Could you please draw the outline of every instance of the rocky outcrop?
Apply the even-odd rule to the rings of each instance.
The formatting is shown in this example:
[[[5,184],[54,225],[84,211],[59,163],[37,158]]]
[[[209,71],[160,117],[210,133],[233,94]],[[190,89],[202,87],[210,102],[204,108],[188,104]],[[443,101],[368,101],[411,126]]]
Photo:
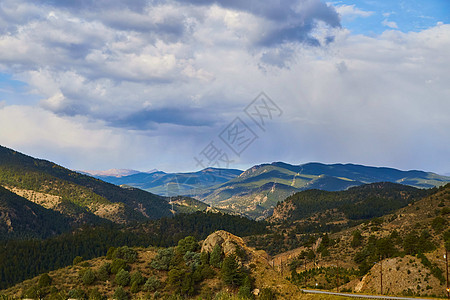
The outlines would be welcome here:
[[[296,209],[296,206],[291,202],[293,201],[284,201],[275,207],[275,208],[272,215],[268,220],[271,222],[277,222],[285,220],[291,217],[291,213]]]
[[[242,249],[247,250],[247,247],[244,242],[243,239],[230,233],[223,230],[219,230],[209,235],[203,242],[201,251],[204,252],[212,252],[212,251],[216,245],[220,245],[225,255],[229,255],[236,251],[239,247]]]

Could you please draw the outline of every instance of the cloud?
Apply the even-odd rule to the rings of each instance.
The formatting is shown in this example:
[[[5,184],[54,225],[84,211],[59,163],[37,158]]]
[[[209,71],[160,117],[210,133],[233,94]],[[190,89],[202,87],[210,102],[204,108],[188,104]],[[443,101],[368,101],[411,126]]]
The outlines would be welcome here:
[[[371,16],[375,13],[372,11],[368,11],[362,10],[356,7],[357,6],[353,4],[351,5],[340,5],[336,6],[336,10],[339,15],[343,18],[350,19],[348,20],[353,20],[359,17],[366,18]]]
[[[343,17],[369,17],[372,12],[362,11],[354,6],[334,8],[319,1],[267,1],[263,3],[252,1],[47,1],[3,0],[0,11],[0,71],[27,85],[19,97],[8,99],[0,110],[0,143],[30,154],[49,158],[75,169],[107,169],[111,168],[158,169],[169,171],[191,170],[196,168],[193,158],[235,118],[239,117],[255,130],[259,138],[239,157],[232,157],[237,168],[278,159],[298,163],[309,161],[346,162],[448,171],[449,144],[441,142],[450,140],[448,115],[450,92],[448,88],[450,63],[446,50],[450,48],[450,26],[443,24],[415,33],[389,30],[378,36],[353,35],[341,27],[338,13]],[[260,91],[265,91],[284,111],[283,117],[269,121],[264,133],[242,111]]]
[[[177,112],[166,107],[166,102],[176,105],[186,101],[185,95],[191,95],[194,85],[214,83],[218,70],[208,71],[211,66],[203,64],[201,58],[213,53],[234,54],[245,58],[260,57],[260,65],[271,65],[286,69],[294,55],[292,50],[297,43],[313,46],[327,45],[333,38],[334,32],[327,29],[340,28],[339,17],[333,7],[318,0],[290,0],[281,5],[276,1],[257,2],[223,1],[166,2],[130,1],[46,1],[42,2],[5,0],[0,12],[0,22],[8,24],[8,30],[0,36],[0,69],[13,73],[21,80],[27,83],[32,93],[41,97],[40,107],[60,115],[74,116],[79,115],[95,120],[100,119],[114,126],[123,126],[127,128],[138,128],[129,117],[147,115],[153,111],[173,116],[165,120],[181,120]],[[210,92],[197,90],[195,98],[196,104],[205,107],[210,105]],[[224,91],[223,99],[234,98],[233,92]],[[204,125],[204,121],[186,123]],[[173,121],[178,126],[180,121]],[[192,102],[188,99],[187,106]]]
[[[114,126],[130,128],[136,130],[143,130],[151,128],[156,128],[156,124],[172,124],[190,127],[195,126],[213,126],[218,121],[217,118],[210,115],[205,115],[203,110],[195,109],[189,107],[181,108],[170,108],[165,108],[150,110],[145,110],[133,113],[123,118],[110,121],[110,124]]]
[[[389,21],[386,19],[385,19],[380,23],[384,26],[394,29],[398,29],[398,27],[397,23],[393,21]]]

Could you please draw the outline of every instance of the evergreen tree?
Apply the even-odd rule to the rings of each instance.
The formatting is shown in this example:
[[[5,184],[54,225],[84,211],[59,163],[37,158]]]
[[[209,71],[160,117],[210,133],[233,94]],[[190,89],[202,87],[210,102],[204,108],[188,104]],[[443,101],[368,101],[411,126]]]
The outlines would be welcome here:
[[[129,272],[124,270],[125,269],[121,269],[117,274],[115,278],[115,281],[118,285],[123,286],[127,286],[130,282],[130,276]]]
[[[114,296],[113,294],[113,299],[118,300],[128,300],[129,298],[128,293],[124,290],[122,286],[119,286],[115,291]]]
[[[125,260],[123,259],[117,258],[115,259],[114,259],[111,265],[110,269],[111,273],[115,274],[121,270],[122,269],[127,270],[128,268],[128,266]]]
[[[359,230],[355,230],[354,232],[353,230],[352,237],[353,237],[351,242],[351,246],[354,248],[361,246],[362,242],[362,236],[360,231]]]
[[[130,284],[137,283],[138,286],[143,284],[145,282],[145,278],[142,276],[141,272],[137,271],[136,271],[131,274]]]
[[[87,269],[82,276],[82,280],[84,284],[89,285],[90,285],[94,282],[96,278],[94,273],[91,269]]]
[[[210,258],[210,264],[215,267],[220,269],[223,258],[223,254],[222,249],[220,245],[216,244],[211,253]]]
[[[110,271],[110,267],[112,266],[108,263],[105,263],[98,269],[97,274],[97,278],[102,281],[105,281],[109,279]]]
[[[226,256],[225,259],[224,258],[221,269],[221,273],[223,281],[228,285],[235,286],[240,286],[242,282],[242,275],[237,258],[235,254],[233,254]]]
[[[148,278],[143,287],[143,289],[144,291],[153,292],[157,290],[160,286],[161,284],[159,280],[156,276],[152,276]]]
[[[39,279],[38,286],[40,288],[46,287],[51,285],[52,281],[52,279],[49,275],[48,273],[44,273],[46,274],[42,274]]]
[[[178,243],[177,249],[180,253],[184,255],[187,252],[194,252],[198,250],[199,249],[199,245],[197,240],[193,236],[189,236],[185,238],[180,240]]]
[[[139,292],[140,288],[139,289],[139,284],[135,281],[136,282],[132,282],[131,287],[130,289],[131,293],[135,293]]]

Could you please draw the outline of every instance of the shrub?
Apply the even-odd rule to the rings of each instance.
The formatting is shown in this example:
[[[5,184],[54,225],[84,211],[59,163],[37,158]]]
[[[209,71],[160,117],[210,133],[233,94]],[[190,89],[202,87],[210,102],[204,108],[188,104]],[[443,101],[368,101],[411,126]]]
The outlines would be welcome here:
[[[160,249],[155,257],[150,264],[151,267],[157,270],[161,270],[168,271],[170,267],[175,254],[174,252],[174,248],[167,248],[163,249]]]
[[[42,274],[39,279],[38,286],[40,288],[50,286],[52,282],[52,278],[47,274],[49,273],[44,273],[46,274]]]
[[[94,273],[91,269],[87,269],[82,276],[82,280],[84,284],[89,285],[90,285],[94,282],[96,278]]]
[[[68,297],[74,299],[85,299],[86,297],[86,293],[81,289],[73,289],[68,292]]]
[[[130,289],[131,293],[135,293],[139,292],[140,288],[139,289],[139,284],[136,282],[132,282],[131,287]]]
[[[442,232],[446,227],[447,223],[447,220],[439,216],[435,218],[434,218],[431,224],[432,228],[438,233]]]
[[[102,295],[98,289],[99,288],[96,288],[89,291],[89,300],[106,300],[106,296]]]
[[[117,274],[121,269],[128,270],[128,266],[125,260],[120,258],[118,259],[114,259],[111,265],[110,271],[114,274]]]
[[[119,286],[115,291],[113,297],[113,299],[120,300],[127,300],[129,299],[128,294],[123,288],[124,287]]]
[[[148,278],[143,287],[143,289],[144,291],[153,292],[157,290],[160,286],[161,284],[159,280],[156,276],[152,276]]]
[[[83,260],[83,258],[81,256],[77,256],[73,259],[73,263],[71,264],[76,265],[82,262]]]
[[[122,259],[129,263],[132,263],[136,261],[137,257],[137,253],[134,249],[130,248],[127,246],[117,248],[113,253],[112,256],[113,259]]]
[[[139,271],[136,271],[131,274],[131,276],[130,283],[133,284],[133,283],[137,283],[138,286],[143,284],[145,281],[145,279]]]
[[[97,274],[97,278],[102,281],[105,281],[109,279],[110,271],[110,267],[112,266],[108,263],[105,263],[98,269]]]
[[[351,247],[355,248],[361,246],[362,242],[362,236],[360,231],[358,230],[354,230],[352,234],[353,238],[351,242]]]
[[[116,274],[115,281],[116,283],[121,286],[127,286],[130,282],[130,276],[129,272],[123,269],[122,269]]]
[[[180,253],[184,255],[187,252],[194,252],[198,250],[199,249],[199,245],[197,240],[193,236],[189,236],[185,238],[180,240],[179,240],[178,244],[177,249]]]
[[[113,259],[113,255],[116,249],[115,247],[110,247],[107,252],[106,257],[107,259],[111,260]]]
[[[276,297],[275,293],[271,288],[267,287],[265,289],[264,287],[261,291],[259,299],[262,300],[272,300],[276,299]]]

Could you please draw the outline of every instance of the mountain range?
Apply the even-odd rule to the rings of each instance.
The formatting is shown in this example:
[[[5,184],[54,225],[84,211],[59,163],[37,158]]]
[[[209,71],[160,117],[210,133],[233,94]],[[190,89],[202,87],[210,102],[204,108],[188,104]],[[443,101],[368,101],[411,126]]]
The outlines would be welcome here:
[[[199,172],[171,174],[158,171],[115,177],[110,180],[122,180],[133,176],[138,179],[152,179],[153,188],[166,189],[166,196],[158,195],[131,186],[130,182],[113,184],[65,168],[48,161],[34,158],[0,146],[0,289],[11,287],[0,294],[33,299],[45,295],[80,298],[96,289],[98,293],[110,296],[120,288],[136,296],[145,286],[121,284],[111,270],[131,251],[126,247],[115,250],[109,247],[133,246],[143,254],[132,267],[133,272],[140,268],[145,277],[157,276],[162,283],[158,291],[166,295],[183,292],[177,288],[179,282],[191,283],[189,296],[203,294],[203,284],[191,285],[204,276],[199,270],[196,274],[191,267],[211,264],[210,256],[200,254],[195,238],[221,243],[220,235],[206,236],[217,230],[225,230],[244,236],[244,240],[232,237],[241,246],[245,242],[257,251],[245,246],[248,252],[235,253],[243,259],[260,258],[256,261],[248,260],[245,265],[257,288],[273,285],[280,296],[301,286],[331,290],[337,288],[348,291],[374,293],[380,280],[377,276],[381,261],[384,267],[383,279],[396,285],[386,285],[387,293],[399,295],[445,295],[442,255],[445,245],[450,249],[450,208],[450,186],[448,177],[420,171],[402,171],[390,168],[379,168],[350,164],[332,164],[309,163],[297,166],[279,162],[255,166],[245,171],[209,168]],[[218,292],[225,287],[221,281],[228,270],[212,263],[213,272],[205,273],[204,282]],[[176,253],[177,249],[187,250],[177,259],[166,260],[174,263],[173,267],[152,270],[156,257]],[[83,258],[88,259],[108,254],[112,259],[99,258],[103,265],[112,262],[101,276],[100,267],[95,261],[75,263]],[[50,272],[53,282],[45,287],[41,282],[50,275],[34,276],[72,264],[72,267]],[[255,218],[266,218],[262,223],[240,216],[214,212],[228,212]],[[90,267],[93,277],[88,282],[83,274]],[[279,286],[280,279],[291,281],[285,288]],[[223,241],[223,252],[231,244]],[[159,250],[153,247],[177,246]],[[275,271],[268,278],[267,270]]]
[[[84,224],[115,223],[125,223],[170,217],[176,212],[189,212],[209,209],[208,205],[187,197],[176,197],[172,199],[154,194],[137,188],[129,187],[120,187],[80,173],[72,171],[48,161],[34,158],[4,147],[0,146],[0,235],[17,236],[27,235],[28,229],[39,223],[43,226],[49,222],[43,222],[50,219],[76,227]],[[55,228],[50,227],[40,231],[45,236]],[[60,226],[61,231],[68,226]]]
[[[282,162],[273,162],[275,163],[257,165],[245,171],[234,169],[222,169],[208,168],[198,172],[184,173],[165,173],[161,171],[150,173],[139,173],[127,176],[118,177],[112,176],[96,176],[101,179],[114,184],[131,186],[143,189],[162,196],[183,195],[190,196],[215,207],[239,213],[255,219],[261,219],[270,216],[276,204],[294,193],[305,190],[316,189],[327,191],[340,191],[356,186],[378,182],[390,182],[408,185],[418,188],[429,188],[443,185],[450,182],[450,177],[417,170],[405,171],[384,167],[373,167],[354,164],[333,164],[309,163],[298,165],[294,165]]]

